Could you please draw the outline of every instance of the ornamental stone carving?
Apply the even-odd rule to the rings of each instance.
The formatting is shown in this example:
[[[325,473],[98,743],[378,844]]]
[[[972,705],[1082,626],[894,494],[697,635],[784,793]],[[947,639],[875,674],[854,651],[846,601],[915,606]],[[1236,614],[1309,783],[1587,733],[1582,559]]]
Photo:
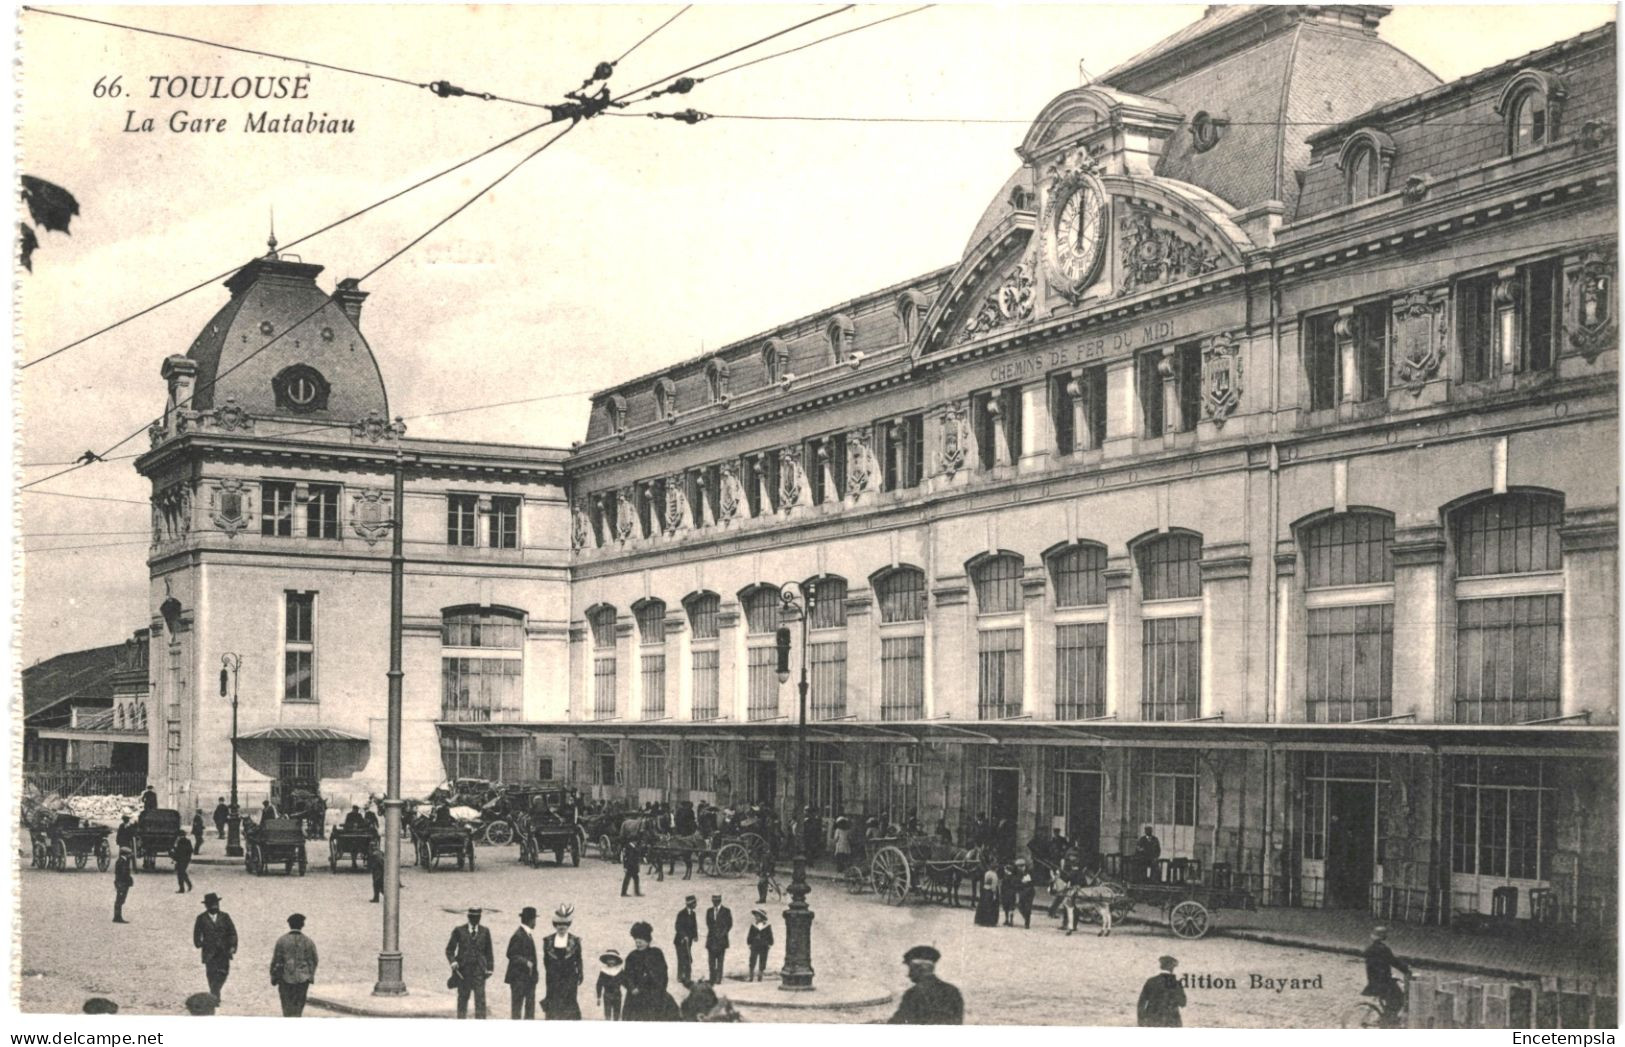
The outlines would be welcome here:
[[[719,489],[717,497],[717,521],[723,524],[737,519],[742,515],[745,502],[744,492],[737,474],[737,465],[733,462],[724,462],[719,469]]]
[[[371,547],[382,538],[390,534],[393,524],[392,497],[377,489],[365,489],[354,492],[351,503],[351,529]]]
[[[216,427],[224,431],[253,431],[254,420],[248,412],[237,404],[236,398],[228,396],[224,405],[212,411],[211,420]]]
[[[217,529],[226,534],[227,538],[233,538],[247,527],[249,512],[248,497],[242,480],[235,478],[227,478],[218,482],[211,491],[211,520]]]
[[[1034,280],[1025,262],[1016,265],[982,302],[963,330],[961,340],[970,340],[1008,325],[1029,320],[1033,314],[1035,299]]]
[[[1394,352],[1394,379],[1396,384],[1409,390],[1413,396],[1419,394],[1424,384],[1439,375],[1445,354],[1445,341],[1448,330],[1447,288],[1412,292],[1394,301],[1392,310],[1395,341]]]
[[[376,412],[371,412],[364,418],[351,424],[351,431],[354,437],[374,443],[382,442],[387,438],[404,436],[406,429],[403,418],[397,417],[392,423]]]
[[[944,406],[940,419],[941,430],[940,461],[941,471],[951,478],[966,465],[971,439],[970,428],[964,404],[951,402]]]
[[[621,542],[630,542],[637,534],[637,503],[635,489],[630,486],[623,486],[616,491],[615,524],[616,537]]]
[[[787,512],[796,507],[810,503],[810,491],[800,446],[790,446],[779,449],[780,478],[779,507],[781,511]]]
[[[689,525],[689,511],[685,475],[678,472],[666,478],[664,488],[663,520],[667,533],[675,532]]]
[[[871,432],[868,428],[852,429],[846,433],[847,461],[846,466],[846,487],[843,493],[845,498],[855,500],[874,486],[879,467],[872,446]]]
[[[1205,415],[1221,428],[1239,405],[1242,389],[1242,367],[1240,342],[1231,334],[1225,333],[1209,338],[1202,343],[1202,401]]]
[[[1116,294],[1127,295],[1160,284],[1212,272],[1219,267],[1220,256],[1210,245],[1182,237],[1172,229],[1156,225],[1151,212],[1142,208],[1132,208],[1119,224],[1119,251],[1124,273]]]
[[[589,547],[592,543],[592,530],[589,516],[585,505],[578,499],[572,506],[571,515],[571,536],[572,548],[577,550]]]
[[[1617,343],[1617,322],[1614,310],[1614,263],[1599,253],[1589,252],[1579,258],[1571,260],[1565,273],[1566,301],[1565,305],[1566,319],[1565,326],[1570,344],[1590,363]]]

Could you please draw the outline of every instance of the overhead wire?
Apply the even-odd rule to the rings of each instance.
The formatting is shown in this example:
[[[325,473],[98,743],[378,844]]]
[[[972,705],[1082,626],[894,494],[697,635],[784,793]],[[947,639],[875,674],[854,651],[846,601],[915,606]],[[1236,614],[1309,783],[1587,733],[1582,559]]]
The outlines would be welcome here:
[[[675,83],[689,73],[810,25],[853,9],[856,4],[847,4],[835,10],[818,15],[743,45],[736,47],[704,61],[697,63],[675,73],[661,77],[616,96],[616,101],[622,101],[633,95],[658,85]],[[644,99],[634,99],[631,104]]]

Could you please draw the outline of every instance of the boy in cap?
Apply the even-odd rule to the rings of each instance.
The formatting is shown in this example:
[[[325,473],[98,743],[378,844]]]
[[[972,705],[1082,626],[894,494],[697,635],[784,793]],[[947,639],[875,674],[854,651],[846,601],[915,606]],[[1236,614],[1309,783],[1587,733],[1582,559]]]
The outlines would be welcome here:
[[[774,936],[765,911],[758,909],[751,912],[752,924],[747,933],[747,945],[749,952],[749,968],[747,980],[762,981],[767,964],[769,952],[774,942]]]
[[[277,987],[284,1017],[302,1017],[309,986],[314,980],[318,959],[316,945],[301,931],[307,919],[303,914],[295,913],[287,917],[288,930],[275,944],[270,966],[271,984]]]
[[[1186,1005],[1186,997],[1183,989],[1173,971],[1179,961],[1169,955],[1159,957],[1159,972],[1144,983],[1137,1007],[1137,1024],[1142,1027],[1182,1027],[1180,1009]]]
[[[622,993],[622,960],[617,950],[607,950],[599,956],[600,967],[594,997],[602,1004],[604,1019],[608,1021],[619,1021],[621,1017]]]
[[[904,954],[903,961],[908,967],[908,976],[913,984],[904,994],[897,1010],[889,1020],[890,1024],[926,1025],[930,1024],[963,1025],[963,998],[957,988],[937,978],[934,967],[942,955],[933,947],[922,945],[911,948]]]

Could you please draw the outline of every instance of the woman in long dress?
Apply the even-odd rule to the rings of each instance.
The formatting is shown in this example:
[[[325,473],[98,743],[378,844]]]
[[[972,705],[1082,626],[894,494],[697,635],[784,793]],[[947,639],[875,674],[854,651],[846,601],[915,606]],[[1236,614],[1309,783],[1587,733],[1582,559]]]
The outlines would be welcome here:
[[[553,920],[554,933],[541,943],[542,961],[545,977],[545,995],[542,1004],[546,1020],[581,1020],[581,1015],[577,999],[577,991],[584,978],[584,970],[581,940],[569,932],[573,914],[573,907],[561,904],[556,911]]]
[[[1000,881],[997,865],[990,860],[982,875],[979,893],[977,897],[974,923],[980,926],[995,927],[999,925],[1000,902]]]
[[[651,945],[653,930],[649,923],[640,921],[632,925],[630,932],[635,946],[625,959],[623,978],[626,994],[622,1015],[622,1021],[680,1021],[679,1008],[667,991],[668,970],[663,951]]]

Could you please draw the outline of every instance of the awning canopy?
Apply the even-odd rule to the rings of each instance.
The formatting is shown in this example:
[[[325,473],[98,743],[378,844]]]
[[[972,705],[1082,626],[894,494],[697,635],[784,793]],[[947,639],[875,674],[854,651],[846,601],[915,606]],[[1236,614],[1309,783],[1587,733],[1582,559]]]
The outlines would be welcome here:
[[[286,726],[278,725],[238,735],[238,741],[305,742],[340,742],[363,743],[369,742],[369,738],[354,733],[323,726]]]
[[[533,737],[538,732],[530,727],[515,724],[467,722],[442,722],[437,725],[443,733],[476,738],[498,738]]]
[[[906,744],[927,742],[993,745],[1086,745],[1133,748],[1224,748],[1388,752],[1397,751],[1573,757],[1614,756],[1617,752],[1620,736],[1615,726],[1535,725],[1472,725],[1389,723],[1228,723],[1216,720],[1169,722],[1100,720],[1068,721],[1017,719],[983,721],[937,719],[905,721],[808,721],[809,741]],[[603,740],[697,739],[760,742],[795,740],[797,725],[784,722],[682,721],[531,723],[526,729],[548,734]]]

